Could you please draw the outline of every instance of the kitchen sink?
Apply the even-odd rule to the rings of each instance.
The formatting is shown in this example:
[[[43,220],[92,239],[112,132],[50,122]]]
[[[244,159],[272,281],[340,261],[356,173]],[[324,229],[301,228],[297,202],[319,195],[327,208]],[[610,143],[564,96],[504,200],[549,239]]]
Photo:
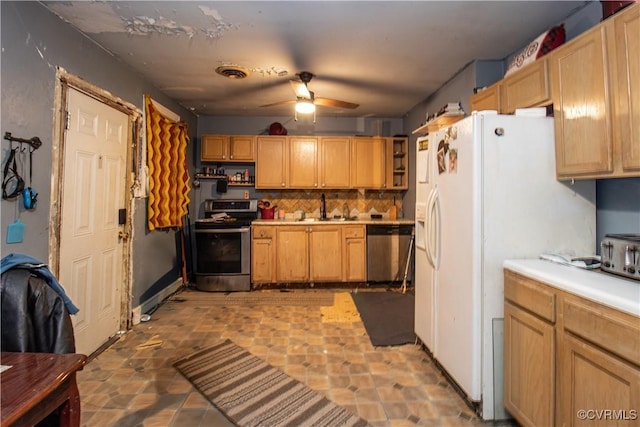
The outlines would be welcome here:
[[[296,221],[305,222],[326,222],[347,221],[353,221],[357,219],[356,217],[348,218],[341,217],[337,218],[328,218],[324,219],[320,218],[309,218],[299,219]]]

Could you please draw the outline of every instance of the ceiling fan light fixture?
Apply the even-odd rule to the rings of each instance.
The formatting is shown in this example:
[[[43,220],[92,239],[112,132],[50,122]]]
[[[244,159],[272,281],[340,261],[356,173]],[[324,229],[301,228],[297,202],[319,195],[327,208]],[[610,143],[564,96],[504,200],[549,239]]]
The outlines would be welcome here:
[[[315,104],[309,99],[298,99],[296,103],[295,108],[296,112],[302,114],[310,114],[314,112],[315,112]]]

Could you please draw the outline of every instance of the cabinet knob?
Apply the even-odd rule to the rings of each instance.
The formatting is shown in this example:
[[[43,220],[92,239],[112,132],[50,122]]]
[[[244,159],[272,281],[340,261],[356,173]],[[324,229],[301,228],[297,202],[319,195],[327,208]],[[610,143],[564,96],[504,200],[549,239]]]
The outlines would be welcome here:
[[[260,237],[264,237],[264,231],[261,231],[260,233]]]
[[[322,183],[322,187],[325,187],[327,185],[324,183]]]
[[[318,184],[316,183],[314,183],[314,187],[318,187]]]
[[[230,155],[230,159],[233,159],[233,155]]]
[[[285,183],[281,183],[281,186],[284,187],[285,187]]]

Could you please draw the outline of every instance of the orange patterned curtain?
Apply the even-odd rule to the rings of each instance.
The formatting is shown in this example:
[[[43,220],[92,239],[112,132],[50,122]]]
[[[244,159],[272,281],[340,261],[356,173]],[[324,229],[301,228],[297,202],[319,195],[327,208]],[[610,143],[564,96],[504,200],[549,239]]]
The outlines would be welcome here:
[[[147,149],[149,174],[148,219],[149,231],[157,228],[182,227],[182,219],[187,213],[187,208],[189,201],[190,181],[186,161],[186,150],[189,139],[187,124],[183,122],[175,122],[165,117],[156,110],[149,96],[145,96]]]

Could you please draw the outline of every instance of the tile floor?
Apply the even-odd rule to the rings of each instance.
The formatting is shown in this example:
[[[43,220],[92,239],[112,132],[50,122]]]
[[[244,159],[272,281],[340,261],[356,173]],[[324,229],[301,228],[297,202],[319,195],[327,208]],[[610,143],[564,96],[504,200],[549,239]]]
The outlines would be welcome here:
[[[170,298],[153,313],[150,322],[140,323],[88,363],[77,376],[82,402],[81,425],[86,426],[215,426],[233,426],[230,422],[206,400],[172,366],[173,361],[200,348],[227,338],[365,419],[373,426],[475,426],[484,425],[434,366],[429,357],[418,345],[373,348],[362,322],[322,321],[320,304],[287,305],[286,298],[304,297],[303,292],[350,292],[346,290],[294,290],[281,293],[282,305],[235,304],[226,306],[211,302],[221,295],[185,289]]]

